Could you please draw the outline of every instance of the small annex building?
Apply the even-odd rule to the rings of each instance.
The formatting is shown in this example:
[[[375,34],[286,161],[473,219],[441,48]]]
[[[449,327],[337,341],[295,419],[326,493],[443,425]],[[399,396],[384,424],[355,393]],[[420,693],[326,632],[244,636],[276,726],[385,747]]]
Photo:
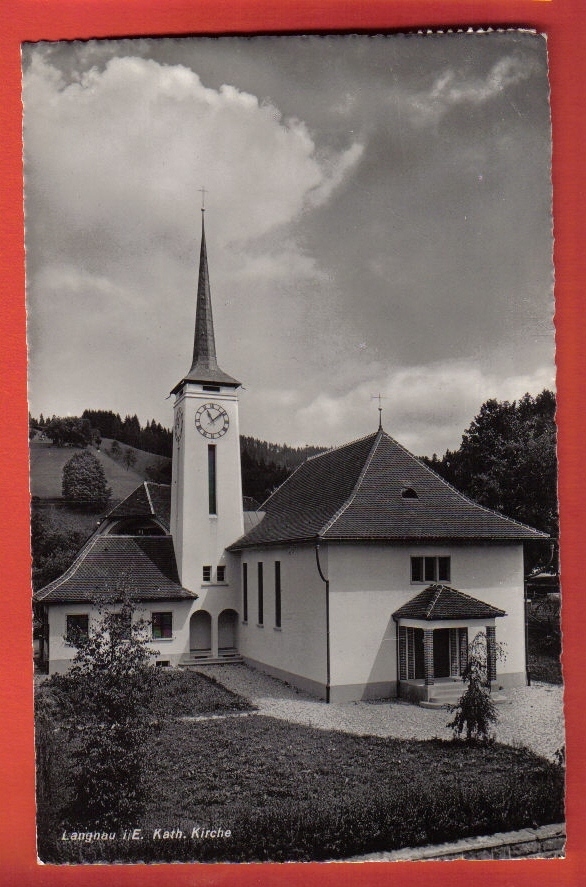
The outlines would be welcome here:
[[[66,670],[76,651],[68,639],[74,631],[89,631],[97,613],[96,601],[124,588],[152,627],[152,644],[160,664],[173,666],[239,659],[328,701],[397,697],[426,703],[458,696],[469,643],[479,631],[486,635],[490,676],[496,687],[520,686],[526,679],[523,544],[549,538],[543,533],[480,506],[459,493],[382,429],[308,459],[255,511],[243,509],[238,414],[238,381],[218,367],[216,355],[203,214],[193,358],[190,370],[175,387],[172,486],[145,483],[111,510],[65,574],[34,594],[35,605],[43,611],[44,627],[41,655],[49,673]],[[497,645],[505,650],[506,659],[497,662]]]

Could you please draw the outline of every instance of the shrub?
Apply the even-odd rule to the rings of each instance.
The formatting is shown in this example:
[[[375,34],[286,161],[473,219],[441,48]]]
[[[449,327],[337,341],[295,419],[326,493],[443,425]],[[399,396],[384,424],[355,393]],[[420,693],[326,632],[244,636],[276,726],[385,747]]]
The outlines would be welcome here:
[[[475,742],[486,743],[494,740],[493,726],[498,720],[495,704],[491,698],[491,688],[488,671],[486,635],[480,631],[468,646],[468,660],[461,679],[467,684],[467,688],[457,704],[451,708],[455,718],[446,725],[454,730],[454,739],[460,739],[465,731],[466,742]],[[497,644],[497,658],[503,658],[502,648]]]

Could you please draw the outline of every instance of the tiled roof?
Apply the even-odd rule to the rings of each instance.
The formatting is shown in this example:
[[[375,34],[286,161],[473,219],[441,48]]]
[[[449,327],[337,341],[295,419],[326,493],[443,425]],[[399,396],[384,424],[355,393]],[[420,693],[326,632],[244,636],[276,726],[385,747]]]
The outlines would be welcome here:
[[[81,551],[73,565],[59,578],[34,594],[34,600],[48,603],[71,602],[93,602],[102,596],[111,596],[125,591],[134,600],[193,599],[198,597],[182,587],[179,580],[171,536],[150,537],[101,535],[98,531],[88,542]]]
[[[394,619],[409,618],[429,621],[451,619],[490,619],[507,615],[504,610],[499,609],[450,587],[442,585],[430,585],[392,614]]]
[[[157,517],[168,531],[170,523],[170,509],[171,489],[169,485],[158,484],[150,482],[144,482],[135,489],[130,495],[111,510],[107,515],[107,519],[119,519],[129,517],[148,516]]]
[[[476,504],[457,491],[383,431],[379,430],[375,434],[310,458],[298,468],[262,506],[265,516],[261,523],[232,545],[233,551],[258,545],[300,542],[318,538],[328,541],[424,541],[443,540],[513,542],[548,538],[546,534]]]

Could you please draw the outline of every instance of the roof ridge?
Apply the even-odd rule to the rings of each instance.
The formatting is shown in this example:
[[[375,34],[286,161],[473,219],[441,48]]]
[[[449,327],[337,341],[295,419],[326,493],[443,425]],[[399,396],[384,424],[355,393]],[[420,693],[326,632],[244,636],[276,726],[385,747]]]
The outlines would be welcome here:
[[[380,433],[380,429],[376,431],[346,443],[331,447],[323,451],[307,457],[301,464],[302,465],[306,463],[326,456],[334,452],[353,446],[366,440],[371,437],[375,437]]]
[[[105,538],[103,533],[100,532],[100,527],[98,527],[81,548],[73,562],[61,575],[37,591],[33,595],[37,600],[41,600],[54,590],[60,587],[63,583],[74,575],[77,569],[85,558],[87,554],[100,538]]]
[[[429,588],[435,588],[434,594],[432,599],[429,604],[426,610],[426,617],[430,616],[438,601],[443,589],[443,585],[433,585]]]
[[[331,529],[334,524],[350,506],[354,500],[359,490],[365,475],[372,461],[374,454],[381,439],[382,433],[382,428],[375,433],[375,438],[371,449],[354,487],[350,495],[346,501],[326,523],[319,532],[318,535],[323,535]],[[362,441],[366,440],[370,435],[358,440]],[[357,443],[360,441],[356,441],[352,443]]]
[[[382,431],[386,436],[404,452],[412,458],[424,469],[438,479],[462,499],[473,506],[481,510],[498,517],[505,521],[516,525],[540,534],[546,538],[550,538],[548,534],[531,526],[481,504],[477,502],[460,491],[452,484],[431,468],[424,462],[412,453],[402,444],[386,432]]]
[[[143,484],[145,489],[148,500],[152,515],[156,517],[156,514],[152,501],[149,489],[148,490],[148,485],[146,481],[145,480]]]

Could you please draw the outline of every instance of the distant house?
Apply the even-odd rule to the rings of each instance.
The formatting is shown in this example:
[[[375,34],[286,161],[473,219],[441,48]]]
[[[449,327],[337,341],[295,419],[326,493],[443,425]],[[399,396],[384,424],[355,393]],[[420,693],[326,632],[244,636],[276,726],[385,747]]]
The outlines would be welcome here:
[[[188,374],[175,386],[173,471],[171,488],[146,482],[110,513],[65,574],[34,595],[46,616],[42,654],[50,672],[66,669],[75,651],[66,638],[74,629],[88,630],[96,614],[95,599],[113,592],[123,582],[152,624],[152,643],[160,663],[178,665],[243,657],[246,662],[329,701],[399,697],[434,705],[460,693],[459,677],[466,663],[468,643],[479,630],[486,634],[491,677],[496,686],[516,686],[525,682],[523,543],[548,538],[543,533],[480,506],[463,496],[396,442],[383,429],[308,459],[257,511],[243,510],[238,421],[238,381],[217,366],[205,237],[203,218],[193,361]],[[495,661],[496,640],[507,649],[504,663]]]

